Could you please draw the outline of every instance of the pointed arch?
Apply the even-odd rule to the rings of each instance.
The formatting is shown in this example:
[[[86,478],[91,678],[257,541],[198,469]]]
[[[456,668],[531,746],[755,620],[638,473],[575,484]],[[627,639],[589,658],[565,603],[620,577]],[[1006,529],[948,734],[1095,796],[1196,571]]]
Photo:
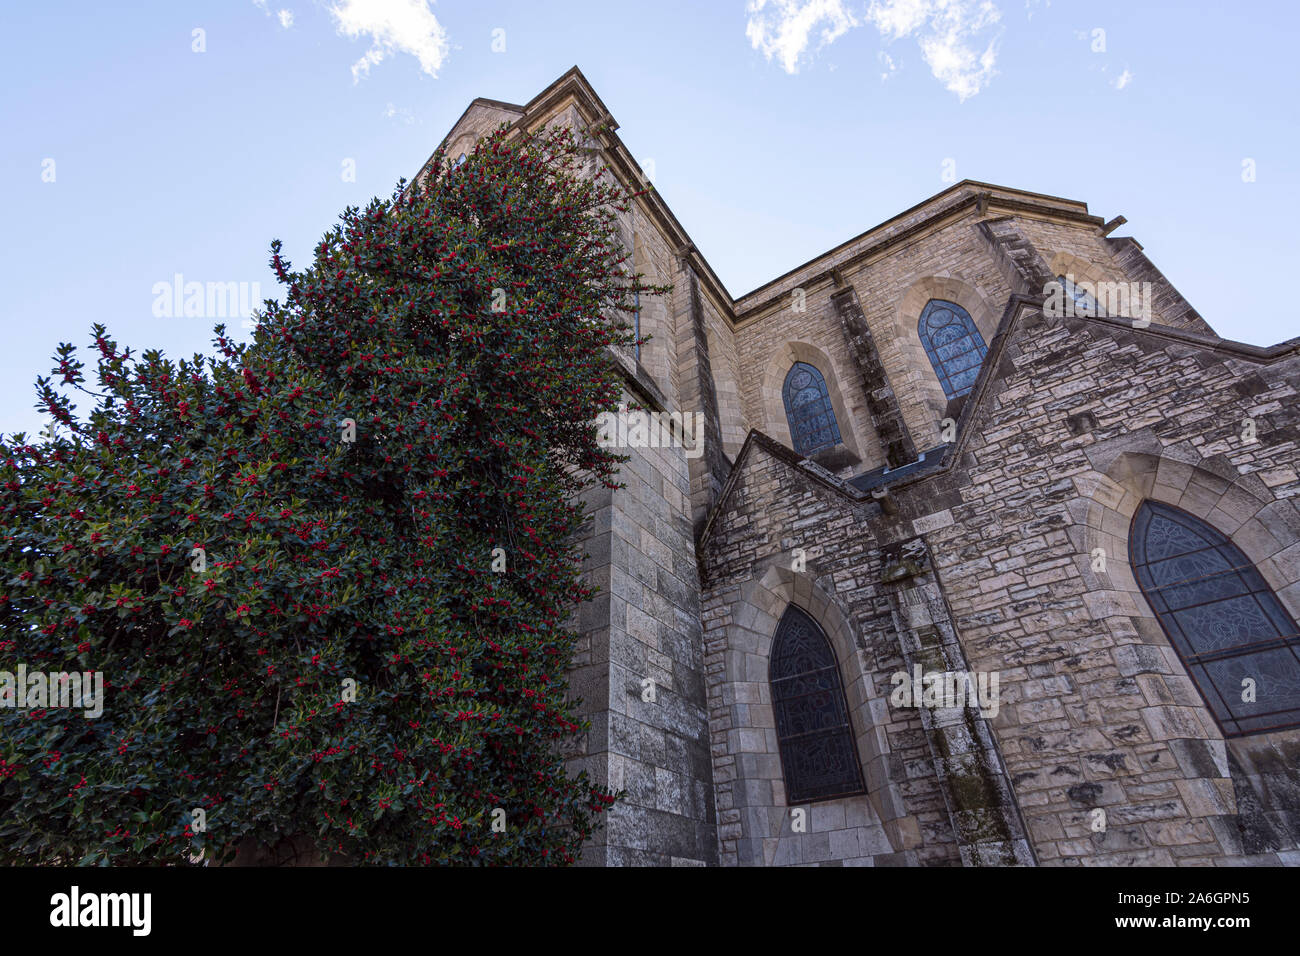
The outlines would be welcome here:
[[[1107,271],[1097,264],[1067,252],[1057,252],[1050,255],[1049,269],[1054,278],[1066,277],[1076,284],[1084,282],[1092,284],[1094,288],[1100,283],[1108,282],[1109,278]]]
[[[1140,589],[1226,738],[1300,725],[1300,630],[1255,566],[1228,537],[1209,524],[1175,506],[1148,499],[1138,507],[1129,532],[1129,549],[1133,571]]]
[[[940,423],[949,413],[952,400],[944,392],[919,334],[919,317],[930,301],[939,300],[957,304],[970,315],[984,342],[990,342],[996,333],[1002,309],[995,312],[991,302],[1005,300],[1006,292],[992,287],[982,287],[972,276],[917,275],[907,282],[903,292],[893,303],[893,334],[896,348],[882,347],[880,357],[890,381],[894,382],[904,417],[913,436],[927,448],[940,439]]]
[[[858,830],[858,847],[838,846],[832,856],[846,859],[915,852],[922,842],[920,821],[911,812],[903,790],[908,780],[898,767],[887,729],[891,723],[887,698],[874,691],[887,676],[866,648],[867,637],[829,579],[820,584],[809,574],[792,571],[785,557],[755,560],[754,573],[747,580],[705,591],[705,655],[718,662],[710,668],[707,693],[711,734],[729,741],[728,750],[711,755],[718,812],[734,811],[740,815],[733,851],[724,847],[719,855],[740,865],[780,865],[802,859],[801,846],[818,839],[818,813],[805,833],[792,832],[789,821],[792,802],[787,792],[772,700],[771,656],[778,625],[792,603],[814,620],[832,647],[849,710],[857,755],[867,790],[820,804],[842,806],[849,828]]]
[[[837,659],[828,639],[810,615],[794,604],[789,605],[778,624],[768,665],[779,751],[789,804],[837,798],[866,792]]]
[[[832,447],[841,442],[840,432],[825,379],[816,367],[804,362],[794,362],[783,383],[782,395],[794,449],[798,453],[806,456],[822,449]]]
[[[987,350],[984,340],[969,313],[961,305],[942,299],[931,299],[924,308],[918,321],[918,335],[947,398],[951,399],[967,394],[976,382]]]
[[[814,367],[821,376],[827,389],[842,447],[838,446],[832,451],[845,450],[851,464],[862,462],[867,469],[886,463],[864,405],[865,393],[846,387],[844,383],[850,380],[842,363],[838,370],[831,354],[807,342],[789,341],[769,354],[765,361],[761,390],[761,417],[757,425],[774,438],[796,449],[784,403],[784,385],[793,365],[800,363]],[[833,463],[826,466],[834,471],[841,466]],[[847,356],[840,356],[841,363],[848,361]]]

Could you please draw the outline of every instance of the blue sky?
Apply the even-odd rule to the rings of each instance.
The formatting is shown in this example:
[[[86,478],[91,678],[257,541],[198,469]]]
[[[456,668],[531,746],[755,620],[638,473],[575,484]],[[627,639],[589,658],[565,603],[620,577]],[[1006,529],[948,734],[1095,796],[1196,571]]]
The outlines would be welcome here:
[[[84,345],[91,322],[103,321],[121,343],[184,355],[209,349],[211,318],[157,315],[159,282],[259,283],[262,298],[278,294],[266,264],[272,237],[300,264],[344,206],[389,193],[398,177],[412,175],[475,95],[522,103],[577,63],[618,120],[622,137],[643,165],[652,160],[656,185],[733,295],[739,295],[946,187],[944,173],[1088,201],[1092,213],[1130,221],[1116,234],[1136,236],[1154,262],[1223,336],[1266,346],[1300,333],[1292,299],[1275,291],[1294,269],[1300,200],[1294,37],[1300,34],[1300,5],[1277,3],[1220,5],[1046,0],[698,0],[694,2],[471,2],[467,0],[175,0],[119,5],[84,1],[11,6],[1,35],[0,194],[7,217],[0,268],[4,346],[0,351],[0,433],[38,427],[31,385],[60,340]]]

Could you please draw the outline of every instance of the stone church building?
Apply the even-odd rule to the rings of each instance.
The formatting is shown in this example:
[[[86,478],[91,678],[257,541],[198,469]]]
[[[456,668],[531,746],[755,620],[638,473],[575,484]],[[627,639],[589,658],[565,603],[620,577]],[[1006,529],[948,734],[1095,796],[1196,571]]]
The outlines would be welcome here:
[[[1264,348],[1221,338],[1130,238],[1079,201],[964,180],[735,299],[657,191],[639,198],[621,226],[637,272],[674,292],[642,302],[640,354],[621,355],[627,403],[648,411],[702,414],[702,446],[625,448],[624,489],[589,491],[585,573],[601,593],[577,617],[583,642],[570,679],[591,729],[573,744],[572,767],[626,793],[584,852],[587,865],[1300,865],[1300,338]],[[453,158],[498,125],[592,127],[593,168],[634,188],[646,181],[600,97],[575,67],[524,105],[477,98],[444,140]]]

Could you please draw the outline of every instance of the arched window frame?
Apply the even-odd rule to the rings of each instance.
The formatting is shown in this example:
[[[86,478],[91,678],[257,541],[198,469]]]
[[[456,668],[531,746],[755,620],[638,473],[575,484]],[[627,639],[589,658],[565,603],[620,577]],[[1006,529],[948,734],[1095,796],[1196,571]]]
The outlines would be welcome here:
[[[969,393],[977,378],[987,352],[987,347],[973,319],[963,307],[948,300],[931,299],[922,310],[917,327],[918,336],[944,391],[946,397],[950,400]],[[935,332],[947,329],[955,323],[964,334],[936,345],[934,341]],[[951,317],[940,326],[934,325],[941,313],[950,313]]]
[[[806,457],[841,443],[842,438],[825,379],[820,370],[806,362],[796,361],[787,373],[781,390],[793,447],[796,452]],[[806,375],[811,380],[800,386],[800,377]],[[820,394],[812,398],[807,394],[815,388]],[[796,397],[803,399],[795,404]]]
[[[1074,301],[1076,314],[1092,316],[1103,316],[1107,314],[1100,306],[1094,296],[1081,289],[1073,280],[1073,276],[1057,275],[1057,280],[1061,285],[1065,295]]]
[[[1295,622],[1254,565],[1228,537],[1194,515],[1161,502],[1146,499],[1136,511],[1129,531],[1130,566],[1141,591],[1225,737],[1235,737],[1300,726],[1300,636]],[[1204,544],[1196,550],[1153,549],[1152,525],[1166,521]],[[1217,639],[1213,632],[1248,627],[1255,633]],[[1244,677],[1252,679],[1255,702],[1243,701]]]
[[[826,635],[814,619],[800,607],[790,603],[777,626],[769,661],[769,682],[788,805],[835,799],[865,792],[859,757],[836,655]]]

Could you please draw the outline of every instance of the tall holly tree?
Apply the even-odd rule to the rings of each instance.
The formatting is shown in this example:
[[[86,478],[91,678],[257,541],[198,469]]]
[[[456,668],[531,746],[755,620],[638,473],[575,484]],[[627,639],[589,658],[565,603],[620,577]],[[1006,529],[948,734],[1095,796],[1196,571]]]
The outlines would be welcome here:
[[[561,741],[579,730],[564,678],[576,641],[571,614],[590,594],[579,581],[580,490],[596,482],[615,488],[619,456],[598,444],[594,421],[620,394],[610,350],[635,342],[625,315],[640,278],[630,275],[614,221],[634,195],[592,175],[582,139],[565,128],[514,138],[501,128],[456,167],[436,153],[428,177],[362,209],[350,207],[317,246],[311,267],[295,272],[273,242],[271,264],[286,293],[259,313],[250,343],[236,343],[218,325],[215,355],[172,362],[156,350],[132,354],[96,325],[94,383],[71,345],[61,345],[52,377],[38,379],[39,406],[57,423],[40,439],[0,439],[0,670],[102,674],[105,689],[99,718],[28,696],[26,709],[0,707],[0,859],[10,863],[138,864],[233,860],[236,847],[296,840],[360,864],[567,864],[617,796],[565,772]],[[94,395],[93,411],[79,419],[67,390]]]

